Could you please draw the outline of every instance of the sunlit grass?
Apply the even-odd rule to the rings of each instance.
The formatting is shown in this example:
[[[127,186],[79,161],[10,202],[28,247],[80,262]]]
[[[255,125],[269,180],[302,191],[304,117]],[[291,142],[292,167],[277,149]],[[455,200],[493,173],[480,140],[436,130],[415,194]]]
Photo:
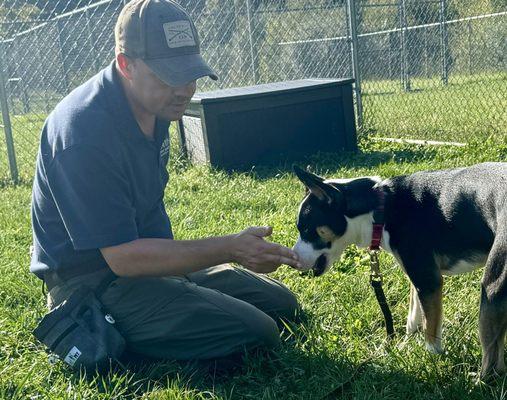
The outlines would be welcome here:
[[[444,356],[435,356],[425,352],[421,335],[406,338],[403,333],[408,303],[408,283],[391,256],[382,255],[382,268],[386,277],[385,290],[393,312],[397,336],[393,343],[386,343],[381,314],[368,282],[368,266],[361,251],[351,247],[342,259],[324,277],[312,279],[283,266],[274,274],[296,293],[308,317],[307,321],[283,333],[284,345],[275,355],[250,357],[241,371],[221,377],[208,376],[189,367],[169,362],[146,365],[125,373],[115,372],[106,377],[89,380],[75,376],[61,364],[50,366],[42,346],[36,343],[31,334],[37,320],[46,311],[39,281],[28,273],[28,249],[31,242],[29,211],[30,187],[28,183],[17,186],[3,186],[0,193],[0,399],[115,399],[124,398],[163,399],[316,399],[333,398],[370,399],[505,399],[504,381],[492,387],[476,385],[475,380],[480,364],[480,348],[477,330],[480,272],[445,280]],[[251,173],[229,174],[204,167],[192,167],[179,157],[174,146],[170,168],[171,178],[165,200],[178,239],[187,239],[236,232],[250,225],[270,224],[274,226],[273,240],[291,247],[296,237],[295,217],[304,189],[287,168],[260,168]],[[316,172],[332,177],[351,177],[365,175],[391,176],[421,170],[473,164],[482,161],[507,161],[507,146],[493,137],[484,141],[476,140],[465,148],[413,146],[372,142],[361,136],[360,152],[356,154],[319,154],[305,160],[301,165],[311,164]]]

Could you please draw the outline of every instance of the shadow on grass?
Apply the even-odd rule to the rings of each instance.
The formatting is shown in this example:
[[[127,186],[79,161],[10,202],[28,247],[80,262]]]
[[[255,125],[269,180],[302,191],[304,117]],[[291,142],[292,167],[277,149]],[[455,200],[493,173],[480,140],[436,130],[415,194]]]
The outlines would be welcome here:
[[[368,96],[372,97],[381,96],[388,96],[401,95],[406,94],[417,93],[434,89],[435,88],[422,89],[424,88],[414,88],[406,91],[401,88],[399,90],[381,91],[376,92],[370,91],[362,92],[362,96],[366,97]]]
[[[321,400],[340,399],[435,399],[489,399],[498,398],[498,393],[502,393],[505,380],[494,386],[475,385],[465,373],[456,373],[452,380],[440,375],[436,366],[428,365],[428,371],[435,367],[435,372],[423,379],[408,371],[414,368],[405,361],[403,352],[387,349],[386,354],[365,355],[363,360],[353,360],[346,355],[348,351],[325,351],[316,340],[306,339],[306,332],[315,328],[310,318],[309,325],[298,325],[290,335],[285,335],[285,342],[279,350],[268,352],[257,352],[244,355],[241,364],[231,368],[222,369],[213,367],[213,363],[180,363],[172,361],[130,363],[128,372],[116,371],[114,375],[96,379],[95,386],[99,392],[107,394],[118,380],[127,386],[121,393],[122,397],[133,398],[148,396],[155,399],[178,398],[201,399],[271,399],[275,400],[290,399]],[[119,374],[129,375],[126,379],[118,378]],[[73,376],[73,380],[78,384],[80,377]]]
[[[425,147],[412,146],[410,149],[406,148],[389,151],[365,151],[332,153],[320,152],[310,156],[304,157],[293,157],[281,156],[276,159],[271,158],[263,160],[256,166],[246,171],[236,171],[239,172],[246,172],[250,174],[255,178],[261,180],[267,180],[278,176],[285,173],[292,173],[292,166],[295,164],[304,168],[307,166],[313,171],[324,176],[328,176],[341,169],[361,169],[365,168],[372,169],[394,160],[399,163],[417,163],[423,160],[428,160],[434,158],[437,153],[436,149]]]

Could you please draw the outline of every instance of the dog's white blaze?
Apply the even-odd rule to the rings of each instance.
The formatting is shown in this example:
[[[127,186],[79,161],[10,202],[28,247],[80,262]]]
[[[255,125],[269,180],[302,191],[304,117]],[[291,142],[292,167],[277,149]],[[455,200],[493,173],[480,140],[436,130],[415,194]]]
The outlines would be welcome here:
[[[315,250],[311,244],[311,243],[305,241],[299,236],[297,241],[293,249],[297,254],[299,256],[299,260],[302,266],[301,270],[306,270],[311,269],[314,265],[317,259],[324,252],[321,250]]]

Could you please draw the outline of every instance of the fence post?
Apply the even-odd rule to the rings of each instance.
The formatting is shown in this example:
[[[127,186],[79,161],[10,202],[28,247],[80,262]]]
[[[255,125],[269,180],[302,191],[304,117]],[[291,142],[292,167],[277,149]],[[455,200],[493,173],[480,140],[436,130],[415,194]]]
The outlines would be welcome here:
[[[253,34],[254,30],[252,19],[252,9],[251,5],[250,0],[246,0],[247,12],[247,18],[249,37],[250,53],[252,70],[253,78],[253,83],[256,84],[259,82],[258,69],[258,60],[257,55],[255,50],[255,46]]]
[[[427,30],[425,29],[423,30],[424,40],[424,69],[425,75],[428,79],[430,77],[428,67],[428,58],[429,60],[428,53],[428,37]]]
[[[468,65],[469,73],[471,76],[472,72],[472,27],[470,19],[468,22]]]
[[[446,9],[446,0],[440,0],[440,34],[441,48],[442,70],[442,81],[444,85],[448,85],[448,44],[447,27],[446,18],[447,14]]]
[[[363,123],[362,91],[361,90],[361,77],[358,59],[358,53],[359,49],[357,31],[357,17],[355,5],[355,0],[348,0],[349,31],[348,35],[350,39],[351,53],[351,58],[353,70],[353,77],[355,81],[354,87],[356,98],[357,118],[358,126],[361,127]]]
[[[401,34],[401,77],[403,89],[407,92],[411,90],[411,85],[410,81],[408,63],[407,40],[407,24],[406,7],[405,0],[400,0],[399,5],[400,9],[399,12],[400,16]]]
[[[10,119],[7,95],[6,87],[5,68],[4,59],[5,61],[4,44],[3,40],[0,44],[0,101],[3,123],[3,128],[4,130],[11,177],[14,183],[18,183],[18,171],[13,140],[11,120]]]

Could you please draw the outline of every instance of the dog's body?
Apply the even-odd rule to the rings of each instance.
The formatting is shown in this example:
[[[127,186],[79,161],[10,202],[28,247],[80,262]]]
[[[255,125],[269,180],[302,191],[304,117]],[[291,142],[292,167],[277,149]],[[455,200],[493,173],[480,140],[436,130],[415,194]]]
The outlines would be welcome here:
[[[412,334],[424,322],[426,346],[431,351],[441,353],[442,296],[442,275],[462,274],[485,264],[485,272],[483,277],[480,316],[480,336],[483,350],[482,375],[487,376],[494,372],[501,373],[505,371],[504,352],[504,341],[507,324],[507,163],[486,163],[467,168],[422,172],[381,181],[376,178],[362,178],[346,181],[325,181],[316,175],[297,169],[296,174],[310,191],[301,205],[298,221],[300,237],[294,249],[299,255],[304,269],[314,268],[317,276],[324,273],[350,243],[365,247],[371,245],[373,212],[378,206],[378,191],[384,191],[385,222],[381,247],[393,254],[408,276],[412,284],[409,314],[407,320],[407,332]]]

